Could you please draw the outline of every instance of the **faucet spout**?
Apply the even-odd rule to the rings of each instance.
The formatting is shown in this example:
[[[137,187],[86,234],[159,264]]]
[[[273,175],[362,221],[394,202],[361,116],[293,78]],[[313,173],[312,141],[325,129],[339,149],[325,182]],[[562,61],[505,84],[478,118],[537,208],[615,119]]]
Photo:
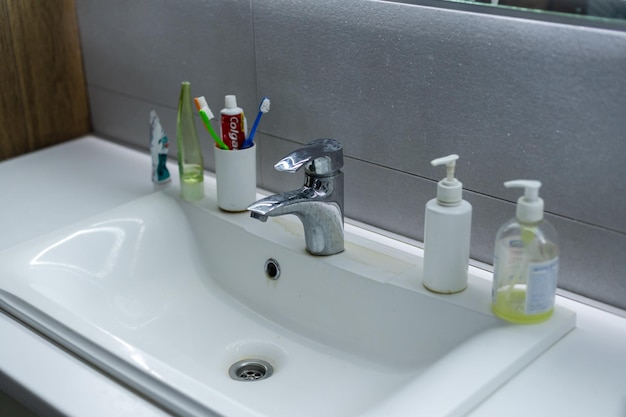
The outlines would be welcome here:
[[[256,211],[251,211],[251,217],[256,219],[262,222],[266,222],[268,218],[268,216]],[[248,209],[250,210],[249,207]]]
[[[252,204],[248,208],[252,217],[265,222],[268,217],[272,217],[290,214],[296,215],[303,224],[307,251],[315,255],[331,255],[344,251],[343,218],[343,175],[338,166],[334,172],[329,167],[328,160],[341,160],[343,155],[337,155],[334,159],[329,159],[328,152],[321,155],[311,150],[328,149],[319,141],[332,141],[333,146],[337,146],[338,142],[331,139],[320,139],[291,154],[309,152],[313,154],[301,158],[307,161],[304,186],[299,189],[266,197]],[[335,152],[341,152],[341,145],[339,144]]]

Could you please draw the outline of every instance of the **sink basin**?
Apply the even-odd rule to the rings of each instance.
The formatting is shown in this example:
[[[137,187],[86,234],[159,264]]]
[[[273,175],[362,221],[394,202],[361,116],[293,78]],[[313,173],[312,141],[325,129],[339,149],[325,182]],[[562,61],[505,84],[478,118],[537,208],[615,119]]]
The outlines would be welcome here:
[[[274,218],[263,224],[244,214],[221,213],[212,197],[194,204],[179,201],[177,189],[171,187],[0,253],[0,305],[2,309],[171,412],[181,415],[284,416],[462,416],[574,327],[575,315],[559,306],[548,322],[530,326],[510,325],[494,317],[489,310],[490,284],[487,273],[473,268],[466,292],[443,297],[424,290],[421,281],[421,259],[413,246],[347,224],[346,252],[326,258],[306,254],[302,226],[295,217]],[[229,375],[231,365],[245,358],[254,364]],[[272,373],[260,368],[255,361],[270,364]]]

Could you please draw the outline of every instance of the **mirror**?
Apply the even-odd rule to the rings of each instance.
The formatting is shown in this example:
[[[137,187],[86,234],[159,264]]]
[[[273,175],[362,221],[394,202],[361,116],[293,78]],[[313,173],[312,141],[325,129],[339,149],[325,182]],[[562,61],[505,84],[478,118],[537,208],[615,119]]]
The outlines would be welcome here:
[[[542,20],[612,29],[626,30],[626,0],[446,0],[446,7],[474,12],[479,12]],[[387,0],[402,3],[438,7],[442,7],[441,0]]]

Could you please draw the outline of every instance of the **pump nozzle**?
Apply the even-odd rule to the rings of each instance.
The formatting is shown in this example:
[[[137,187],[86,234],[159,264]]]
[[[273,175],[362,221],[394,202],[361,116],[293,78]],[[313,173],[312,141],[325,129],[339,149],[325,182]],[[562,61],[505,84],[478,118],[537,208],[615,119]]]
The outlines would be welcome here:
[[[446,173],[447,171],[446,181],[451,182],[455,181],[454,175],[455,171],[456,161],[459,157],[457,154],[452,154],[445,157],[438,158],[431,161],[431,165],[436,166],[446,164]]]
[[[443,205],[455,205],[460,204],[462,197],[462,183],[454,177],[455,172],[456,160],[460,158],[455,153],[447,156],[435,159],[431,161],[431,165],[436,166],[446,164],[446,178],[442,179],[438,184],[437,197],[438,202]]]
[[[543,199],[539,197],[539,190],[542,184],[538,181],[534,180],[512,180],[504,183],[505,188],[524,188],[524,196],[519,197],[517,201],[516,216],[520,222],[529,223],[535,223],[541,221],[543,217],[544,204]]]

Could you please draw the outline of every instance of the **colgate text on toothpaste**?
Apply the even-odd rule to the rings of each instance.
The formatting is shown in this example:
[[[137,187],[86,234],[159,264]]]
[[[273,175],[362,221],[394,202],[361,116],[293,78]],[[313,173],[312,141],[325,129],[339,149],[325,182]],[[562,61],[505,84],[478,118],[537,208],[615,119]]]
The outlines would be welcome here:
[[[243,112],[241,113],[232,115],[222,114],[221,119],[221,129],[223,142],[231,149],[240,149],[245,141],[245,125]]]
[[[225,98],[225,108],[221,110],[221,120],[220,127],[221,137],[224,143],[232,150],[241,149],[246,138],[247,125],[245,116],[242,109],[236,105],[236,96],[232,95],[227,95]]]

